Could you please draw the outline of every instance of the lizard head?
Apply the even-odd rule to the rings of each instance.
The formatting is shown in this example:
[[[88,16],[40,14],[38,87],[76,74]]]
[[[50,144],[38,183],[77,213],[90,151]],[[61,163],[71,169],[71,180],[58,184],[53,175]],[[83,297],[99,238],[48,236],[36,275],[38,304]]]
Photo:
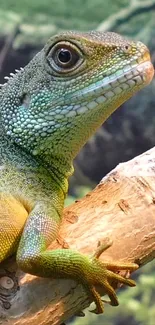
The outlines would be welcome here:
[[[34,155],[39,156],[50,161],[51,157],[55,157],[61,159],[73,159],[79,150],[100,125],[106,120],[111,113],[136,92],[142,88],[150,82],[154,74],[154,70],[150,60],[149,52],[145,45],[140,42],[129,41],[115,33],[107,32],[109,33],[93,32],[86,33],[74,32],[66,32],[50,38],[45,46],[30,62],[23,70],[19,72],[9,79],[7,83],[3,85],[0,96],[1,100],[1,110],[2,122],[6,135],[10,137],[12,141],[25,148]]]

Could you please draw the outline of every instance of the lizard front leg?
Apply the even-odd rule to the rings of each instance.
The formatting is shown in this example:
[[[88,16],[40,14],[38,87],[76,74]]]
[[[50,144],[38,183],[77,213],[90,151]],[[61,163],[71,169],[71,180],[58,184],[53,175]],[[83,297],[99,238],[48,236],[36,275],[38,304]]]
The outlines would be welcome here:
[[[118,305],[117,295],[109,282],[113,280],[118,281],[130,286],[134,286],[135,285],[134,281],[130,279],[126,279],[111,270],[117,271],[125,268],[132,271],[138,267],[134,264],[129,263],[118,263],[110,264],[102,262],[98,259],[100,254],[108,247],[102,246],[97,253],[91,256],[87,256],[80,253],[80,252],[69,249],[46,250],[47,248],[52,241],[56,238],[58,232],[60,221],[60,216],[57,208],[53,202],[50,202],[50,206],[47,202],[38,202],[30,214],[23,232],[21,240],[18,248],[17,257],[17,263],[22,270],[29,273],[43,277],[60,278],[73,278],[83,284],[89,295],[96,304],[96,313],[103,313],[103,303],[99,294],[96,289],[95,285],[100,285],[104,287],[105,292],[109,295],[112,305]]]

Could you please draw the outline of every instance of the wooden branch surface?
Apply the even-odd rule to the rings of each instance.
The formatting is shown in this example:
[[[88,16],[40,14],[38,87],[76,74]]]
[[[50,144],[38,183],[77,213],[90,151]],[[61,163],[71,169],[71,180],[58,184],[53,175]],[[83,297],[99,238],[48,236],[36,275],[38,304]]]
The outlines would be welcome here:
[[[95,251],[98,241],[101,241],[108,237],[113,240],[113,246],[106,251],[100,258],[104,260],[118,260],[136,262],[141,266],[153,259],[155,256],[155,146],[154,148],[126,163],[121,164],[105,177],[97,187],[85,197],[64,210],[64,218],[61,227],[59,241],[55,241],[51,246],[52,249],[59,248],[68,244],[72,249],[76,249],[86,254],[90,254]],[[11,260],[7,260],[7,264],[1,266],[0,273],[1,277],[0,282],[0,299],[1,303],[0,310],[1,314],[0,319],[0,324],[15,325],[56,325],[60,324],[74,315],[79,311],[89,306],[90,302],[82,286],[74,281],[70,280],[41,279],[27,274],[21,278],[19,291],[17,279],[20,274],[18,270],[15,274],[16,266]]]

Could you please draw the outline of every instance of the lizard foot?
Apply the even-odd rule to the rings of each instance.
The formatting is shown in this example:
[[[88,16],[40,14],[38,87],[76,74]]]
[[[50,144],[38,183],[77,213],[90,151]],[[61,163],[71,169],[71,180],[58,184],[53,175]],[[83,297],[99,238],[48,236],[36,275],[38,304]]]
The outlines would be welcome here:
[[[79,252],[70,249],[66,249],[46,250],[36,254],[32,255],[27,254],[27,258],[23,257],[22,252],[18,247],[17,259],[18,267],[25,272],[43,277],[64,278],[72,278],[82,284],[87,292],[89,297],[92,297],[92,301],[96,302],[96,308],[94,312],[98,314],[103,313],[104,309],[103,302],[99,293],[96,289],[96,286],[100,286],[104,289],[104,293],[108,295],[110,299],[110,304],[114,306],[118,305],[118,300],[114,289],[111,283],[113,284],[113,282],[120,283],[131,286],[135,286],[135,282],[118,274],[118,271],[124,270],[127,271],[132,271],[137,269],[139,265],[132,263],[113,262],[103,261],[99,260],[100,255],[113,244],[109,241],[103,243],[98,246],[94,254],[91,256],[84,255]],[[26,242],[22,246],[25,250]]]
[[[96,289],[95,285],[99,285],[103,287],[106,293],[110,299],[109,303],[113,306],[117,306],[119,304],[118,301],[117,296],[114,289],[111,285],[111,282],[115,281],[132,287],[136,285],[134,280],[128,279],[114,272],[117,272],[123,270],[133,271],[137,269],[138,265],[134,263],[112,262],[111,261],[107,262],[99,261],[99,256],[107,249],[112,245],[112,241],[108,241],[103,243],[98,246],[96,251],[90,259],[89,262],[90,262],[89,266],[85,275],[85,280],[87,280],[84,284],[87,290],[89,290],[89,294],[91,294],[92,299],[96,305],[96,309],[90,312],[99,314],[104,312],[104,307],[103,302],[100,295]],[[87,282],[87,286],[86,283]]]

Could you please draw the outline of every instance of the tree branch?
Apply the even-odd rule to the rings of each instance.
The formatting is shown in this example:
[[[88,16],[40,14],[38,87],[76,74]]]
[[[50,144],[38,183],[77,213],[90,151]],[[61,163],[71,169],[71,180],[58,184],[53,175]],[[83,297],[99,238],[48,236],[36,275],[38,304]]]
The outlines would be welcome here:
[[[102,32],[116,30],[117,27],[125,22],[125,23],[131,19],[131,18],[144,12],[146,13],[148,11],[155,9],[155,1],[153,0],[148,0],[144,1],[138,0],[131,0],[133,1],[129,1],[129,6],[120,10],[116,13],[109,16],[109,18],[99,25],[97,29],[99,31],[104,31]]]
[[[97,187],[85,197],[64,210],[64,216],[60,231],[59,242],[55,241],[51,246],[52,249],[59,248],[68,244],[72,249],[76,249],[86,254],[91,254],[96,249],[97,243],[107,237],[113,239],[113,246],[106,251],[101,257],[102,260],[118,260],[136,262],[141,266],[147,263],[155,257],[155,148],[154,148],[126,163],[121,164],[105,177]],[[17,280],[21,275],[19,271],[16,273],[16,266],[12,259],[1,265],[0,273],[1,277],[0,282],[0,297],[1,305],[0,309],[1,313],[0,324],[15,325],[39,325],[58,325],[88,306],[90,302],[82,286],[72,280],[65,280],[45,279],[36,277],[26,274],[21,278],[19,291]]]
[[[3,67],[7,57],[10,52],[14,41],[16,37],[20,32],[19,24],[17,25],[16,25],[12,33],[7,36],[9,37],[7,37],[4,45],[2,49],[1,48],[0,57],[0,73],[2,73]]]

